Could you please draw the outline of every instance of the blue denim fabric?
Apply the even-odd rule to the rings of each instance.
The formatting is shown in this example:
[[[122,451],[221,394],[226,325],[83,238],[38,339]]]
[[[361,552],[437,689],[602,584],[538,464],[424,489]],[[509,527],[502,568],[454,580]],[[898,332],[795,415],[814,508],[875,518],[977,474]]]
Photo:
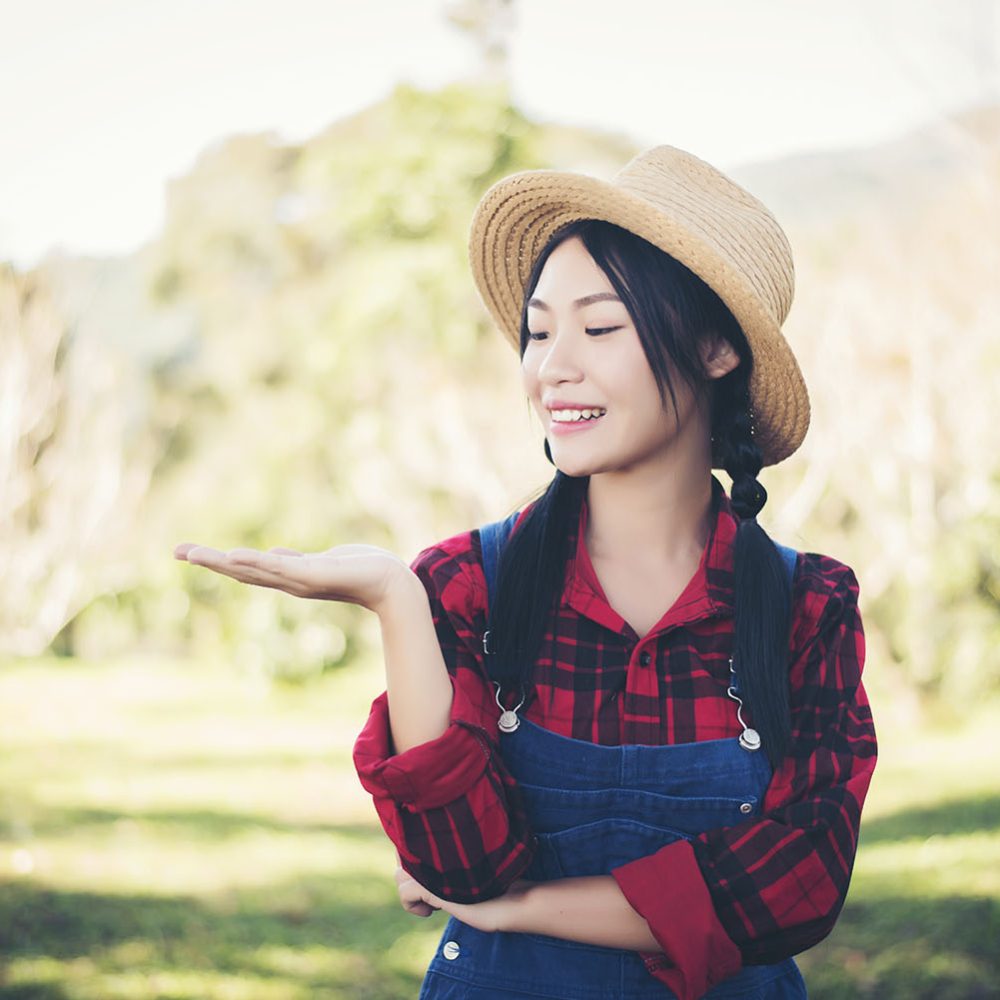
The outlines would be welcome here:
[[[734,738],[664,746],[635,745],[607,746],[565,737],[522,718],[516,732],[499,734],[502,755],[524,795],[540,848],[524,877],[535,880],[610,874],[611,869],[656,851],[667,844],[718,827],[734,825],[758,816],[772,770],[763,751],[745,751]],[[549,998],[553,1000],[668,1000],[676,994],[650,975],[637,952],[583,944],[545,935],[482,932],[450,917],[423,983],[419,1000],[485,1000],[490,997]],[[795,961],[791,959],[769,966],[747,966],[704,996],[766,1000],[803,1000],[807,991]]]

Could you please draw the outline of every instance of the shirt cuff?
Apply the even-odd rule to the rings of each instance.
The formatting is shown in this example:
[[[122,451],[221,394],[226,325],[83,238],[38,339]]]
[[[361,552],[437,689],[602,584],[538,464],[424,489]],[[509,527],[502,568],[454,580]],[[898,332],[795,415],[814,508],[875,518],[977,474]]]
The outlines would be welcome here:
[[[663,949],[663,954],[639,952],[650,975],[669,986],[680,1000],[696,1000],[714,986],[737,973],[742,967],[741,952],[724,930],[714,909],[708,889],[690,844],[687,840],[677,840],[651,855],[642,857],[611,871],[628,902],[646,920],[651,932]]]
[[[454,718],[441,736],[400,753],[392,752],[387,693],[383,692],[373,701],[368,720],[354,744],[353,759],[362,786],[375,797],[391,799],[415,813],[445,805],[467,794],[486,769],[490,753],[484,736],[468,723]]]

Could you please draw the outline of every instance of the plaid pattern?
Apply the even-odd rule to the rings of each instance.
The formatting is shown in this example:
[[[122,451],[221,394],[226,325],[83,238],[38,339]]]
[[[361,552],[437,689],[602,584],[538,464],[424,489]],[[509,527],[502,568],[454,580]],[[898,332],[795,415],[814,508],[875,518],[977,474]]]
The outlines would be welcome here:
[[[629,902],[641,913],[666,952],[645,956],[650,973],[674,984],[669,967],[738,949],[744,963],[770,963],[808,948],[830,932],[846,896],[857,844],[861,810],[875,766],[877,747],[871,713],[861,679],[865,648],[856,577],[849,567],[828,556],[800,552],[794,587],[789,663],[794,748],[773,775],[759,817],[674,844],[613,871]],[[518,791],[498,752],[495,689],[486,681],[482,652],[486,597],[478,529],[454,536],[422,551],[411,564],[428,591],[438,636],[455,692],[450,727],[441,737],[397,755],[392,753],[385,692],[376,698],[354,749],[355,768],[407,870],[421,883],[445,899],[471,903],[498,895],[527,869],[533,857],[533,837]],[[642,640],[606,600],[582,540],[588,505],[583,504],[554,627],[544,640],[535,669],[535,691],[519,713],[560,735],[607,745],[685,743],[740,735],[735,703],[726,695],[733,633],[732,547],[738,523],[721,483],[713,476],[714,526],[697,572],[674,604]],[[672,956],[669,944],[692,919],[704,924],[705,956]],[[705,884],[705,914],[671,905],[671,884],[692,883]],[[506,708],[516,705],[520,694],[509,690],[502,699]]]

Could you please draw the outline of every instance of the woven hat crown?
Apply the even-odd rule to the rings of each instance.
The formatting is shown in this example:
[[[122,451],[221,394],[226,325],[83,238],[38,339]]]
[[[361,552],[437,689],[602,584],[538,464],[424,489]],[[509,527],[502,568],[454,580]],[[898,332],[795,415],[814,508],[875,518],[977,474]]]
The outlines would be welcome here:
[[[779,327],[784,322],[790,309],[794,293],[794,270],[791,247],[784,232],[770,211],[756,198],[710,164],[674,147],[661,145],[638,155],[617,173],[610,183],[645,201],[723,257],[733,270],[743,275]]]
[[[794,269],[790,244],[780,225],[764,204],[713,166],[686,151],[662,144],[635,156],[608,181],[583,174],[551,170],[520,171],[497,182],[484,194],[474,213],[469,239],[470,262],[478,293],[501,332],[516,350],[520,350],[520,323],[526,285],[535,260],[555,232],[565,224],[580,219],[601,219],[628,230],[674,257],[701,278],[722,299],[739,324],[753,352],[750,399],[754,436],[766,465],[777,463],[796,450],[808,429],[810,407],[804,379],[781,330],[794,295]]]

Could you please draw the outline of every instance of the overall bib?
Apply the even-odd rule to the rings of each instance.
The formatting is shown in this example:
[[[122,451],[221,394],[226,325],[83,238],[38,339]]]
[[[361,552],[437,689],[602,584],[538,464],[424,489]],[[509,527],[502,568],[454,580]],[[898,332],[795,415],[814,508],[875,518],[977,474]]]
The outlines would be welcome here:
[[[634,744],[607,746],[565,737],[521,717],[514,732],[498,732],[502,759],[519,785],[538,844],[535,858],[523,877],[533,881],[610,874],[611,869],[652,853],[669,843],[716,828],[734,825],[758,815],[772,772],[766,754],[745,749],[739,737],[664,746]],[[507,932],[481,932],[450,916],[424,980],[418,1000],[481,1000],[518,997],[554,1000],[676,1000],[676,994],[649,973],[638,952],[585,944],[544,935]],[[804,982],[793,958],[775,964],[747,966],[705,994],[708,998],[743,998],[747,1000],[798,1000],[807,997]],[[495,561],[483,543],[488,586],[492,589]],[[784,549],[786,564],[794,568],[794,550]]]

